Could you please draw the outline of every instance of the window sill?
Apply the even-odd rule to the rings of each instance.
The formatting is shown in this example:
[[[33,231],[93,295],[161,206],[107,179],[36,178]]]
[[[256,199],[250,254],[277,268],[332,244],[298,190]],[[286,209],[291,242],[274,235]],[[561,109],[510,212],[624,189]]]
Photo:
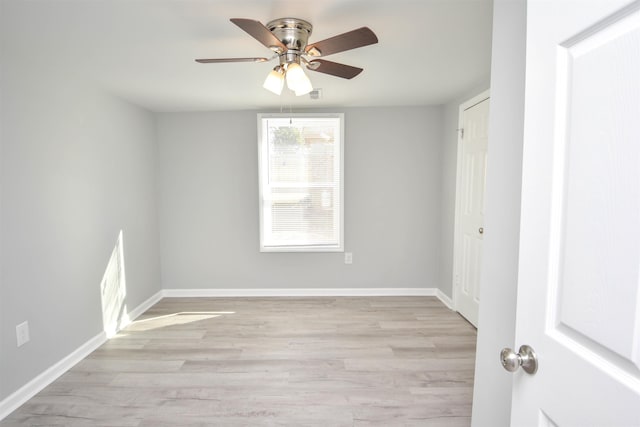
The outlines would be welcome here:
[[[259,252],[266,253],[309,253],[340,252],[344,252],[344,248],[335,246],[307,246],[303,247],[299,246],[282,246],[278,247],[261,247]]]

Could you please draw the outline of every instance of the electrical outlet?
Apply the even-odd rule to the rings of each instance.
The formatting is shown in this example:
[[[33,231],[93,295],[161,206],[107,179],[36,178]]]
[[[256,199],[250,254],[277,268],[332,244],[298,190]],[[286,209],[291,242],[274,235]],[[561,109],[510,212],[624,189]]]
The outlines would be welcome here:
[[[350,252],[345,252],[345,261],[344,259],[345,264],[352,264],[353,262],[353,254]]]
[[[29,333],[29,326],[27,321],[24,322],[16,326],[17,346],[19,347],[23,345],[29,341],[30,340]]]

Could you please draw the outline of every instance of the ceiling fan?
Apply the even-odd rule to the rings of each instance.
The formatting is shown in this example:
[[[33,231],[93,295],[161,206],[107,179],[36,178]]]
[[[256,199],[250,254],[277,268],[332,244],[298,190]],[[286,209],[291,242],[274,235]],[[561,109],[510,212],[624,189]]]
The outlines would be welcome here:
[[[266,62],[278,58],[280,63],[271,71],[262,87],[280,95],[286,79],[288,88],[292,90],[299,96],[310,92],[314,89],[300,64],[306,65],[306,69],[347,79],[351,79],[361,73],[364,69],[321,59],[321,57],[377,43],[377,36],[367,27],[362,27],[321,41],[308,44],[308,39],[312,31],[312,25],[305,20],[294,18],[282,18],[270,21],[265,25],[256,20],[237,18],[231,18],[232,22],[275,53],[272,57],[195,59],[199,63],[260,62]]]

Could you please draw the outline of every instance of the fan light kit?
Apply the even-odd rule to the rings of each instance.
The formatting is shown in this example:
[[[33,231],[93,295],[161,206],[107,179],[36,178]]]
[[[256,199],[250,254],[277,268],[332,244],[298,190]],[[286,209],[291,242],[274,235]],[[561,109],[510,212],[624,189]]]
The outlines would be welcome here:
[[[266,26],[258,21],[249,19],[233,18],[232,22],[274,52],[273,57],[196,59],[200,63],[259,62],[266,62],[278,58],[279,64],[268,75],[263,85],[264,88],[280,96],[286,80],[287,87],[298,96],[307,94],[313,91],[313,87],[303,69],[302,64],[309,70],[331,75],[347,79],[351,79],[361,73],[363,69],[318,58],[328,55],[377,43],[377,37],[369,28],[364,27],[307,45],[313,26],[305,20],[294,18],[283,18],[271,21]]]

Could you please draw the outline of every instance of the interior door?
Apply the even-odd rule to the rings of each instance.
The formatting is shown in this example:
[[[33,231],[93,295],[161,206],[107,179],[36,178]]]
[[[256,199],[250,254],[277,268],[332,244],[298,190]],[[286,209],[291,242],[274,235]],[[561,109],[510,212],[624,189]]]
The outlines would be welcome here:
[[[640,1],[613,0],[565,1],[529,0],[527,14],[527,54],[521,233],[516,336],[516,345],[527,344],[538,354],[538,372],[531,376],[521,369],[515,372],[512,409],[512,426],[640,426],[640,123]]]
[[[461,105],[461,129],[459,169],[460,168],[457,197],[457,204],[458,232],[456,237],[455,298],[456,310],[477,327],[478,321],[480,282],[484,228],[484,200],[486,175],[488,132],[489,102],[488,92]]]

